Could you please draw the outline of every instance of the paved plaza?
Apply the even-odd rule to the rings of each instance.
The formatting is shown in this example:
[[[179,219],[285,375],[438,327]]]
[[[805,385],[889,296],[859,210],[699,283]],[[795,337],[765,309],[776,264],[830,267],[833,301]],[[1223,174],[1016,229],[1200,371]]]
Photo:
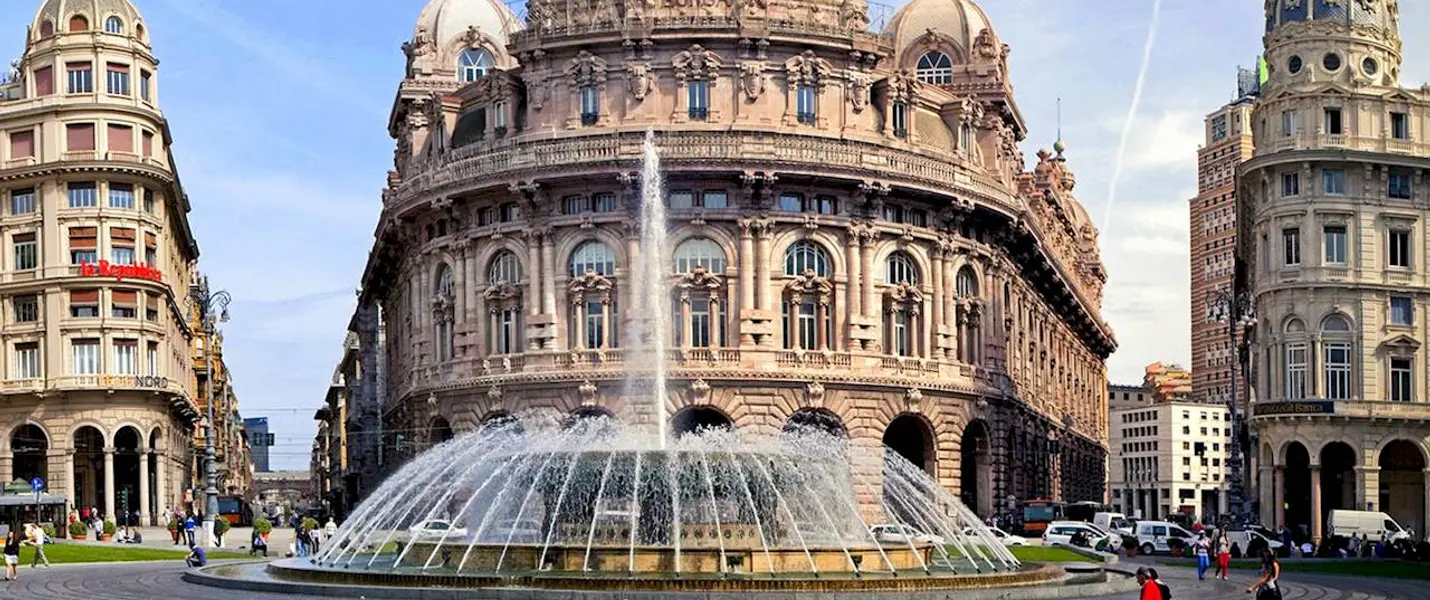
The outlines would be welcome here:
[[[87,565],[61,565],[47,570],[22,568],[20,582],[0,583],[0,599],[49,600],[301,600],[317,598],[310,596],[265,594],[208,588],[181,581],[184,565],[176,562]],[[1304,575],[1295,574],[1285,582],[1285,600],[1408,600],[1426,597],[1425,582]],[[1212,581],[1198,582],[1192,569],[1172,567],[1159,567],[1165,581],[1172,587],[1174,598],[1205,600],[1244,600],[1251,597],[1243,592],[1250,579],[1250,573],[1236,573],[1231,582]],[[1107,598],[1135,598],[1132,593]]]

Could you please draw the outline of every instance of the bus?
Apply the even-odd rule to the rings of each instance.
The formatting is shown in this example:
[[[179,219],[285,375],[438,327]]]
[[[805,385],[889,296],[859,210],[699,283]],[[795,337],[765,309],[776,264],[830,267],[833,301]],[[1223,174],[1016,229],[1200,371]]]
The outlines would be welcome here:
[[[247,527],[252,525],[252,517],[248,502],[240,496],[218,496],[219,514],[234,527]]]
[[[1098,502],[1088,501],[1069,503],[1064,509],[1065,520],[1086,522],[1090,523],[1094,522],[1095,515],[1100,512],[1113,512],[1112,506]]]
[[[1064,519],[1064,506],[1061,502],[1045,499],[1035,499],[1025,502],[1023,509],[1023,525],[1024,535],[1031,537],[1042,535],[1050,522]]]

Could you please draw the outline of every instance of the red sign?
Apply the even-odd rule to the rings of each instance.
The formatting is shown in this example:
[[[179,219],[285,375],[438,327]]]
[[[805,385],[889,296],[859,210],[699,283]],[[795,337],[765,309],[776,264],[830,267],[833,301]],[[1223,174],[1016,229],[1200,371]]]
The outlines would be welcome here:
[[[162,273],[157,269],[147,264],[139,263],[130,265],[118,264],[112,264],[107,261],[101,261],[97,263],[81,263],[79,272],[80,276],[91,277],[112,277],[117,280],[132,279],[141,279],[162,282]]]

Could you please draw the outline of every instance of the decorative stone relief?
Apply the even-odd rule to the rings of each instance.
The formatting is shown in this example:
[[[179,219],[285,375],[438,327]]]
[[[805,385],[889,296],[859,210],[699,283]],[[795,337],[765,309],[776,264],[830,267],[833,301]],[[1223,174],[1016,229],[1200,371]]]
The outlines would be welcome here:
[[[712,51],[698,44],[694,44],[690,48],[675,55],[672,59],[672,64],[678,81],[682,84],[690,80],[705,80],[710,81],[712,86],[715,85],[719,70],[723,67],[725,61]]]
[[[920,389],[916,388],[909,388],[905,394],[905,408],[907,412],[917,413],[921,413],[921,406],[923,395]]]
[[[811,50],[806,51],[787,60],[785,64],[789,85],[792,87],[805,85],[812,86],[822,90],[829,76],[833,71],[833,67],[829,61],[819,57]]]
[[[543,107],[549,96],[549,85],[545,73],[537,72],[526,72],[521,75],[521,80],[526,85],[527,101],[529,106],[535,111],[540,111]]]
[[[591,406],[596,404],[595,400],[599,390],[597,386],[589,380],[586,380],[579,386],[578,391],[581,397],[581,402],[583,406]]]
[[[839,14],[841,24],[846,31],[856,32],[868,30],[869,25],[868,12],[867,3],[856,0],[844,0],[840,7]]]
[[[691,382],[690,387],[691,400],[692,404],[708,404],[711,392],[711,386],[703,379],[698,378]]]
[[[564,71],[570,83],[573,88],[589,85],[600,85],[606,83],[607,64],[605,60],[585,50],[581,50],[576,57],[568,61]]]
[[[920,84],[915,74],[911,73],[906,70],[900,70],[891,75],[888,79],[888,87],[891,100],[895,101],[910,102],[916,97]]]
[[[862,73],[851,71],[845,75],[849,100],[855,113],[861,113],[864,108],[869,105],[870,100],[871,82],[869,77]]]
[[[653,89],[655,83],[651,65],[647,62],[637,62],[626,65],[628,87],[632,98],[637,102],[641,102]]]
[[[825,395],[825,388],[819,381],[811,381],[806,384],[805,391],[805,407],[822,405]]]
[[[761,61],[745,61],[740,64],[740,77],[741,91],[748,102],[753,102],[761,96],[766,88],[768,79],[765,73],[766,64]]]

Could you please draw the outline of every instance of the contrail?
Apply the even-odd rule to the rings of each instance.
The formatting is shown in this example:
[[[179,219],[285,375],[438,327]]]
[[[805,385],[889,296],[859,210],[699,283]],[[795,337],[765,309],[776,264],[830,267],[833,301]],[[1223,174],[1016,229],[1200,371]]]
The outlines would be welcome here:
[[[1153,9],[1141,65],[1136,80],[1131,103],[1121,136],[1101,229],[1106,230],[1115,204],[1116,194],[1122,173],[1127,146],[1141,101],[1159,24],[1162,0],[1154,0]]]

